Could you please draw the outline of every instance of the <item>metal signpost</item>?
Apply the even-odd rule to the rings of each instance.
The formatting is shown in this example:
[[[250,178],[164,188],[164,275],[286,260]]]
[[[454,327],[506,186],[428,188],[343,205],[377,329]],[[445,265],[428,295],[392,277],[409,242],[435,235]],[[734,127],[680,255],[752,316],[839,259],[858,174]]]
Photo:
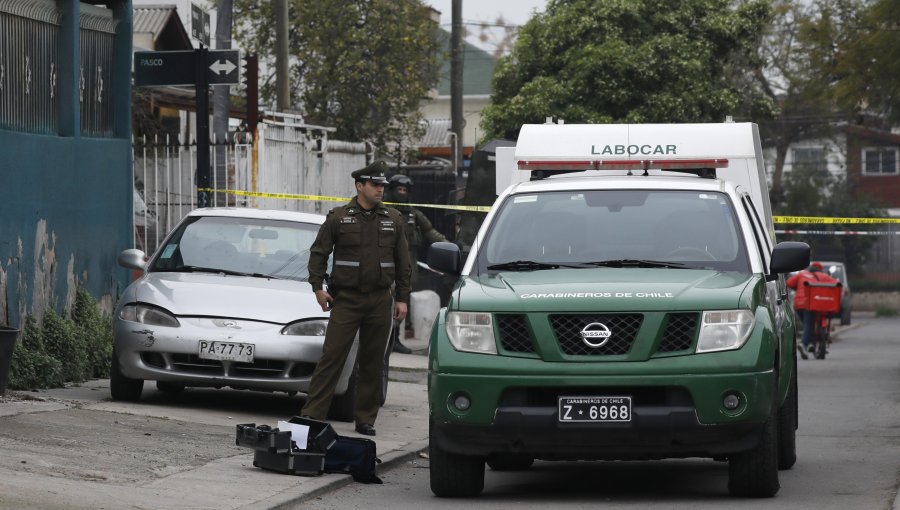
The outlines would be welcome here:
[[[210,182],[209,127],[209,85],[236,85],[240,83],[240,50],[211,50],[202,46],[194,50],[134,52],[135,86],[194,86],[196,91],[197,133],[197,171],[196,182],[198,190],[197,201],[198,207],[207,207],[209,203],[208,191],[198,191],[209,189]]]

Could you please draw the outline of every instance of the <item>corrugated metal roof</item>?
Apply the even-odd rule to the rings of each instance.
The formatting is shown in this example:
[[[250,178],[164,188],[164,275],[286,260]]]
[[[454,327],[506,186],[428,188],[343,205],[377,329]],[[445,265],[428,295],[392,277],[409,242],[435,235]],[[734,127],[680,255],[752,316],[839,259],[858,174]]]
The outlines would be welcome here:
[[[425,121],[426,125],[426,133],[419,139],[414,141],[413,144],[418,147],[450,147],[448,134],[451,127],[451,119],[429,119]]]
[[[133,25],[134,24],[133,32],[138,33],[152,33],[154,42],[173,16],[177,17],[177,9],[175,5],[168,4],[166,5],[144,5],[134,7]]]

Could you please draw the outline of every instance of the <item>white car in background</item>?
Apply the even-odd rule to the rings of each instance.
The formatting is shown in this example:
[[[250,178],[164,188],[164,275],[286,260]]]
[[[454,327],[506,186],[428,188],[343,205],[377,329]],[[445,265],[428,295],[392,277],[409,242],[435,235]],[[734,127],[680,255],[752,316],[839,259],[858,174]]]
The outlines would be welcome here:
[[[143,275],[127,287],[114,313],[114,346],[110,385],[113,400],[137,401],[141,396],[145,380],[155,380],[158,390],[172,394],[188,387],[226,387],[260,391],[307,392],[312,374],[321,355],[329,313],[322,311],[307,280],[308,251],[325,217],[321,215],[283,211],[236,208],[208,208],[191,211],[167,237],[146,264],[144,252],[126,249],[118,258],[121,266],[144,271]],[[356,361],[357,345],[356,341],[341,374],[329,415],[332,420],[352,421],[356,389]],[[386,393],[388,363],[384,364],[382,397]]]

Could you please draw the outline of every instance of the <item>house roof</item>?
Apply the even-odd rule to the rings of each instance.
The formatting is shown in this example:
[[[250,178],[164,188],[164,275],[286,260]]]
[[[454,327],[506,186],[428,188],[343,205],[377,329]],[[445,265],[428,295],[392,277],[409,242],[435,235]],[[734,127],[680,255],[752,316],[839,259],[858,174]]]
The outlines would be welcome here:
[[[134,7],[133,26],[133,33],[151,33],[155,49],[193,49],[190,38],[177,12],[177,6],[170,4],[161,4],[159,5],[143,5]]]
[[[426,125],[426,130],[425,134],[414,142],[419,147],[450,147],[449,134],[451,126],[451,119],[428,119],[424,121]]]
[[[463,40],[463,96],[480,95],[486,96],[491,94],[491,83],[497,59],[489,53]],[[440,80],[438,87],[438,96],[450,96],[450,33],[441,28],[439,36],[442,42],[442,46],[446,52],[447,58],[441,63]]]

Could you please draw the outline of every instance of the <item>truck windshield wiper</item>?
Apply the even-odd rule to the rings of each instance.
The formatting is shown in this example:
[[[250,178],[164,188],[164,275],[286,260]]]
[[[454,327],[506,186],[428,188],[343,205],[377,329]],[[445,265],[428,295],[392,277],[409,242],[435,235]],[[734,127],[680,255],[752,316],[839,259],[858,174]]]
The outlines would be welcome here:
[[[503,270],[522,271],[548,269],[556,269],[560,267],[560,264],[543,263],[531,261],[519,260],[521,261],[515,261],[491,265],[486,268],[489,270]]]
[[[614,267],[618,268],[623,267],[638,267],[661,268],[685,268],[690,267],[685,264],[674,262],[634,259],[613,259],[609,260],[586,262],[583,264],[604,267]]]

